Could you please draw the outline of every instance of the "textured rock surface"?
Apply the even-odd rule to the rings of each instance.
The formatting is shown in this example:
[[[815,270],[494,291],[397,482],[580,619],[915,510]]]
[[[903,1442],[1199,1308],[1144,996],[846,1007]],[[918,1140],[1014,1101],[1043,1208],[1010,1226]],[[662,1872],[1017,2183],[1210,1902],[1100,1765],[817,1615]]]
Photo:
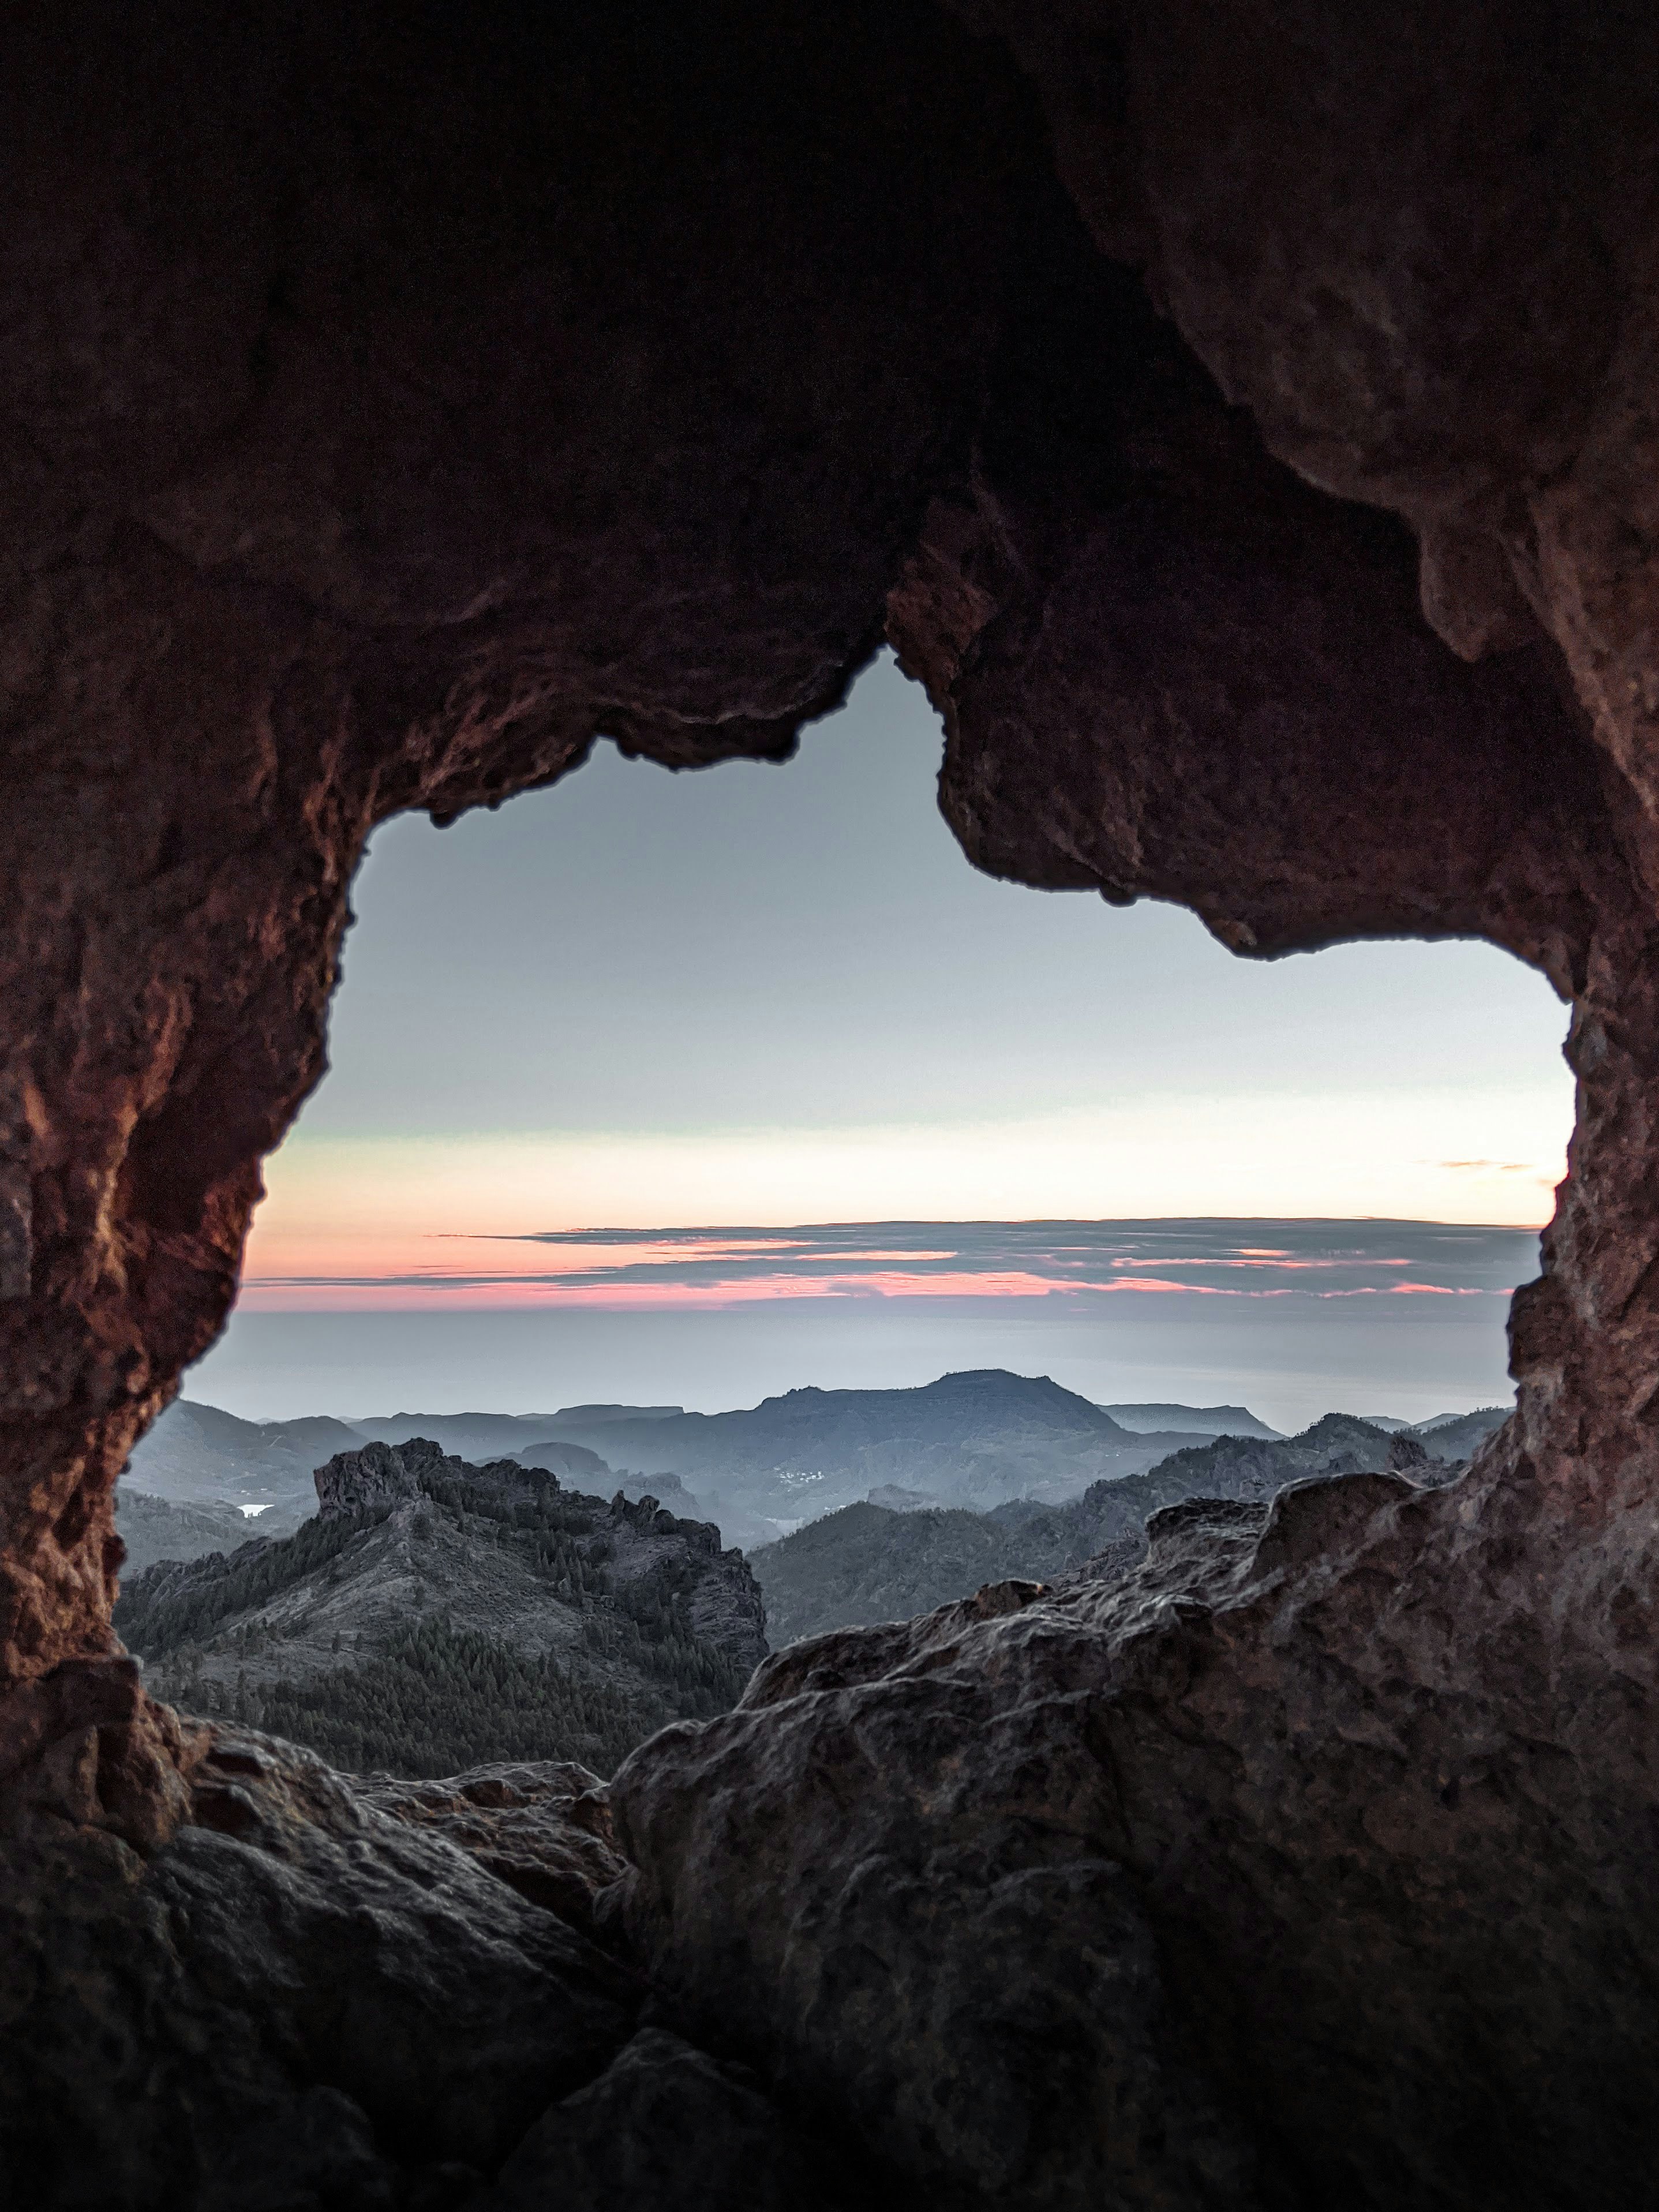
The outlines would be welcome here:
[[[737,4],[696,21],[662,6],[556,15],[521,4],[240,17],[177,0],[136,28],[114,0],[80,0],[66,14],[28,4],[8,18],[0,139],[7,147],[0,320],[0,685],[9,795],[0,849],[9,897],[0,1117],[0,1412],[7,1443],[0,1675],[21,1680],[104,1646],[115,1552],[108,1492],[131,1443],[223,1321],[264,1154],[318,1078],[350,875],[373,824],[410,805],[445,816],[554,778],[580,763],[598,729],[674,766],[787,752],[799,720],[834,704],[879,636],[883,602],[934,488],[962,466],[1016,237],[1046,198],[1039,129],[1005,62],[915,1],[820,15]]]
[[[953,2182],[966,2203],[1551,2207],[1642,2197],[1658,2039],[1650,1995],[1650,1872],[1629,1751],[1611,1758],[1607,1709],[1626,1695],[1577,1684],[1577,1723],[1548,1696],[1536,1631],[1470,1632],[1498,1592],[1471,1577],[1449,1601],[1420,1573],[1426,1545],[1467,1522],[1469,1482],[1436,1492],[1381,1474],[1286,1491],[1273,1506],[1183,1504],[1154,1518],[1149,1564],[1125,1583],[1046,1600],[1029,1583],[905,1626],[822,1637],[776,1655],[733,1716],[643,1747],[612,1785],[620,1842],[635,1860],[630,1921],[655,1978],[678,1996],[690,2033],[719,2033],[786,2095],[833,2095],[849,2127],[915,2179]]]
[[[762,1670],[738,1715],[635,1756],[616,1785],[622,1842],[644,1866],[630,1898],[632,1929],[691,2021],[753,2057],[786,2094],[832,2095],[854,2134],[945,2203],[1243,2205],[1255,2202],[1252,2146],[1206,2080],[1191,2027],[1171,2002],[1152,1917],[1100,1813],[1112,1783],[1086,1741],[1093,1656],[1048,1631],[1053,1670],[1015,1684],[1009,1663],[986,1665],[985,1644],[1021,1650],[1052,1615],[1036,1583],[1002,1584],[911,1625],[815,1638],[780,1654]],[[742,1889],[749,1902],[741,1923],[726,1904]]]
[[[1,1841],[0,1954],[7,2063],[0,2075],[0,2171],[25,2202],[107,2207],[375,2204],[422,2175],[436,2188],[446,2167],[476,2176],[497,2165],[548,2101],[599,2074],[629,2035],[640,1992],[628,1972],[441,1838],[376,1812],[307,1752],[222,1727],[193,1743],[189,1823],[147,1857],[113,1834],[88,1787],[97,1763],[90,1751],[48,1807],[13,1808]]]
[[[627,1872],[627,1863],[616,1850],[606,1791],[600,1777],[569,1762],[484,1765],[442,1780],[408,1781],[377,1774],[353,1779],[352,1792],[356,1801],[422,1832],[439,1834],[466,1851],[493,1875],[584,1933],[592,1933],[595,1898]]]
[[[625,2047],[603,2076],[548,2111],[507,2161],[498,2189],[486,2200],[490,2212],[614,2212],[614,2207],[637,2207],[644,2212],[849,2212],[872,2203],[859,2159],[842,2147],[811,2142],[790,2127],[744,2070],[724,2065],[661,2029],[645,2029]]]
[[[1572,1001],[1578,1128],[1540,1279],[1515,1304],[1516,1419],[1446,1492],[1382,1475],[1291,1492],[1266,1523],[1187,1515],[1128,1584],[1024,1605],[1018,1594],[779,1657],[738,1715],[640,1753],[618,1793],[640,1942],[717,2046],[964,2201],[1465,2207],[1638,2203],[1650,2196],[1659,1912],[1653,1869],[1659,1283],[1654,191],[1659,16],[1536,0],[1376,8],[892,0],[880,6],[245,11],[29,0],[7,15],[0,85],[0,1778],[10,1820],[70,1822],[10,1883],[6,2088],[74,2202],[139,2201],[134,2147],[253,2166],[297,2145],[337,2197],[386,2154],[471,2163],[479,2144],[437,2081],[448,2048],[418,2002],[337,2062],[286,1960],[340,1955],[331,1897],[465,1862],[408,1829],[282,1850],[186,1820],[193,1741],[111,1650],[116,1471],[227,1311],[264,1155],[316,1079],[352,868],[374,823],[410,805],[447,816],[565,773],[600,730],[673,767],[785,751],[888,629],[946,720],[945,810],[972,859],[1027,882],[1184,902],[1235,950],[1262,956],[1372,933],[1480,934],[1536,963]],[[268,1952],[270,2047],[214,1961],[246,1956],[212,1903],[232,1871]],[[533,2016],[552,1919],[471,1868],[509,1923],[501,1971]],[[210,1861],[175,1970],[161,1909]],[[602,2000],[589,2080],[625,2032]],[[210,2086],[173,2066],[173,2016]]]

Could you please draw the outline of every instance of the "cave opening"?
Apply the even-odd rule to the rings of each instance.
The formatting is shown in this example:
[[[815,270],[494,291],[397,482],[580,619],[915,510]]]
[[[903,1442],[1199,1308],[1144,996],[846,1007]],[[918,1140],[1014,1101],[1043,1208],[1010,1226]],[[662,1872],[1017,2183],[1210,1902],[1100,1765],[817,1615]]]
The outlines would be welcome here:
[[[1650,2192],[1659,1926],[1654,1883],[1659,1201],[1654,457],[1653,11],[963,4],[474,9],[147,11],[81,0],[8,21],[1,361],[6,948],[0,1079],[0,2172],[46,2204],[534,2205],[555,2185],[601,2204],[867,2203],[1559,2211]],[[664,768],[780,760],[886,641],[944,720],[943,816],[992,878],[1188,909],[1233,951],[1274,957],[1361,939],[1481,939],[1571,1000],[1571,1172],[1509,1325],[1516,1412],[1455,1485],[1416,1484],[1398,1467],[1162,1512],[1134,1570],[1060,1592],[1024,1578],[769,1658],[734,1710],[659,1734],[597,1798],[396,1807],[277,1741],[187,1725],[113,1639],[116,1477],[233,1304],[262,1168],[317,1083],[353,874],[376,826],[418,812],[447,819],[557,782],[601,732]],[[522,1532],[573,1577],[594,1566],[551,1522]],[[634,1624],[672,1642],[672,1589]]]
[[[1259,1246],[1281,1216],[1539,1227],[1547,1216],[1572,1109],[1549,985],[1489,945],[1376,943],[1277,962],[1238,962],[1177,907],[1046,896],[968,871],[936,808],[938,717],[886,659],[860,680],[847,708],[807,732],[798,759],[670,779],[605,745],[574,780],[438,831],[410,817],[378,833],[356,884],[325,1081],[270,1163],[229,1333],[185,1391],[261,1419],[405,1406],[524,1410],[587,1400],[675,1401],[712,1413],[805,1381],[831,1387],[919,1384],[950,1367],[1039,1370],[1091,1397],[1267,1403],[1279,1427],[1385,1402],[1413,1417],[1505,1398],[1503,1289],[1455,1279],[1423,1285],[1420,1323],[1382,1337],[1357,1318],[1388,1273],[1345,1279],[1343,1300],[1281,1302],[1293,1279],[1261,1273],[1279,1325],[1229,1335],[1197,1297],[1135,1302],[1065,1298],[1058,1269],[999,1300],[976,1255],[848,1267],[821,1290],[778,1262],[772,1284],[754,1267],[626,1268],[563,1285],[536,1231],[903,1224],[1260,1217]],[[1536,1264],[1517,1238],[1508,1282]],[[1212,1297],[1220,1316],[1255,1305]],[[1438,1358],[1437,1334],[1468,1347]]]

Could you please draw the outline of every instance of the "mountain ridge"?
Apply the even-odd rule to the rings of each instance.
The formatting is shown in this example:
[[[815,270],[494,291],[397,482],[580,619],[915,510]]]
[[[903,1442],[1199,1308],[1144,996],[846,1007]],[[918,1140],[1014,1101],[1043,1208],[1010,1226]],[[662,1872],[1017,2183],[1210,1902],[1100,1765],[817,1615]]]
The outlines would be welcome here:
[[[1051,1504],[1010,1499],[981,1514],[950,1507],[887,1506],[871,1498],[817,1520],[750,1555],[775,1642],[914,1616],[969,1594],[977,1584],[1012,1579],[1046,1583],[1117,1578],[1146,1553],[1146,1523],[1155,1513],[1195,1500],[1263,1505],[1287,1485],[1301,1480],[1392,1471],[1435,1488],[1455,1478],[1462,1465],[1436,1458],[1420,1440],[1389,1434],[1351,1415],[1327,1414],[1294,1438],[1220,1437],[1176,1451],[1144,1473],[1094,1483],[1078,1499]]]
[[[563,1488],[556,1475],[504,1460],[474,1466],[447,1455],[430,1439],[395,1446],[371,1441],[317,1470],[318,1514],[288,1539],[253,1539],[231,1552],[154,1566],[124,1585],[117,1607],[117,1631],[146,1663],[155,1692],[188,1710],[253,1723],[311,1744],[337,1765],[440,1775],[484,1758],[570,1759],[601,1771],[665,1722],[724,1711],[767,1650],[763,1601],[742,1554],[722,1547],[716,1528],[671,1515],[652,1499],[600,1498]]]

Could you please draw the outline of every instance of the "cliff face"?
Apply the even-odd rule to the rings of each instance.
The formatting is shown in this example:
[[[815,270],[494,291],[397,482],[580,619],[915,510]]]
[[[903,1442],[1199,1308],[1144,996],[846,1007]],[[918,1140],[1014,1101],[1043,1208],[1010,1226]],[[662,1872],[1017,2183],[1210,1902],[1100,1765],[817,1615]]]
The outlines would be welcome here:
[[[1653,1871],[1659,1285],[1659,708],[1654,505],[1658,17],[1504,0],[1464,7],[929,4],[257,11],[76,3],[11,11],[1,74],[0,809],[0,1717],[9,2149],[66,2203],[216,2202],[282,2143],[317,2142],[312,2194],[367,2203],[450,2165],[493,2172],[548,2098],[550,2169],[585,2110],[704,2112],[710,2142],[781,2143],[780,2110],[813,2114],[905,2188],[980,2202],[1534,2206],[1642,2202],[1650,2192],[1659,1922]],[[260,1167],[317,1078],[351,872],[374,823],[412,805],[442,817],[559,777],[601,730],[671,767],[787,754],[799,722],[836,702],[884,629],[945,718],[945,810],[971,860],[1027,883],[1178,900],[1247,957],[1371,934],[1480,934],[1536,964],[1571,1002],[1578,1125],[1540,1279],[1515,1301],[1516,1416],[1449,1490],[1355,1476],[1166,1525],[1145,1568],[1110,1594],[1000,1598],[775,1657],[736,1713],[643,1747],[617,1787],[633,1952],[676,2022],[619,2056],[634,2017],[538,1909],[353,1813],[305,1761],[225,1749],[149,1698],[113,1638],[116,1473],[228,1310]],[[470,2119],[467,2044],[431,2027],[514,2017],[538,2055]],[[367,1929],[441,1933],[445,1973],[408,1979]]]

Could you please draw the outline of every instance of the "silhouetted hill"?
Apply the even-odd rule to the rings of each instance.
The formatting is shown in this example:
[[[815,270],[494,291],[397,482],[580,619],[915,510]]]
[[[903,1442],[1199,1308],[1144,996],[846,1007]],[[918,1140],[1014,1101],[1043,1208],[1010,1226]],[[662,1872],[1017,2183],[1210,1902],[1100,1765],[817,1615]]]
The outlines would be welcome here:
[[[1243,1407],[1190,1407],[1160,1401],[1098,1407],[1048,1380],[992,1370],[951,1376],[915,1390],[795,1390],[749,1409],[706,1415],[665,1406],[580,1405],[549,1415],[396,1415],[350,1424],[325,1415],[258,1424],[185,1400],[171,1407],[136,1449],[121,1493],[141,1490],[173,1504],[275,1507],[270,1527],[284,1531],[312,1508],[313,1468],[333,1452],[362,1445],[366,1427],[396,1444],[420,1421],[457,1455],[543,1467],[589,1495],[653,1495],[681,1517],[717,1522],[729,1543],[763,1546],[823,1513],[891,1488],[894,1507],[963,1507],[982,1512],[1014,1498],[1048,1505],[1077,1498],[1096,1480],[1133,1479],[1178,1450],[1215,1442],[1213,1423],[1243,1438],[1273,1443],[1276,1434]],[[1431,1456],[1462,1461],[1506,1417],[1504,1407],[1409,1426],[1387,1417],[1372,1425],[1418,1436]],[[141,1564],[158,1556],[149,1534],[140,1540]],[[1148,1430],[1149,1420],[1191,1425]]]
[[[732,1703],[766,1648],[761,1596],[741,1553],[722,1550],[716,1528],[674,1516],[651,1501],[606,1500],[564,1489],[555,1476],[504,1460],[473,1467],[415,1438],[398,1448],[376,1443],[333,1458],[316,1473],[317,1514],[293,1536],[149,1569],[125,1583],[117,1611],[118,1632],[147,1661],[153,1689],[187,1711],[240,1717],[307,1744],[343,1768],[438,1775],[484,1759],[570,1759],[607,1772],[626,1750],[671,1719],[715,1713]]]
[[[607,1418],[599,1426],[572,1419],[556,1433],[603,1450],[613,1466],[679,1474],[733,1540],[750,1544],[889,1482],[980,1508],[1022,1494],[1056,1500],[1078,1494],[1094,1480],[1140,1472],[1178,1444],[1202,1440],[1201,1434],[1133,1435],[1097,1407],[1046,1378],[991,1370],[952,1374],[918,1389],[867,1390],[796,1389],[744,1411]]]
[[[1464,1461],[1510,1417],[1513,1406],[1481,1408],[1463,1414],[1443,1413],[1418,1423],[1378,1413],[1355,1417],[1389,1433],[1409,1437],[1422,1443],[1432,1457]]]
[[[554,1433],[556,1425],[579,1423],[595,1428],[624,1421],[662,1419],[681,1414],[686,1410],[679,1405],[644,1406],[614,1403],[594,1403],[565,1407],[550,1418],[538,1415],[525,1418],[550,1425],[548,1433]]]
[[[1283,1433],[1267,1426],[1245,1407],[1231,1405],[1197,1407],[1174,1403],[1106,1404],[1100,1408],[1133,1433],[1177,1431],[1212,1437],[1226,1435],[1276,1439]]]
[[[1410,1433],[1420,1442],[1431,1456],[1449,1462],[1467,1461],[1510,1418],[1513,1407],[1495,1407],[1477,1409],[1466,1414],[1439,1417],[1431,1422],[1414,1425]]]
[[[371,1440],[398,1445],[418,1437],[436,1441],[448,1451],[480,1459],[511,1455],[524,1446],[553,1436],[555,1416],[505,1414],[485,1412],[469,1412],[453,1414],[402,1413],[385,1417],[352,1416],[349,1424],[355,1442]]]
[[[601,1455],[579,1443],[550,1439],[545,1425],[556,1417],[469,1413],[450,1416],[397,1415],[358,1424],[321,1414],[271,1422],[250,1422],[212,1407],[181,1399],[166,1410],[135,1449],[118,1494],[138,1493],[176,1505],[261,1508],[272,1515],[259,1533],[288,1533],[314,1510],[313,1472],[331,1455],[374,1440],[398,1443],[423,1434],[462,1457],[513,1456],[538,1466],[593,1494],[641,1496],[647,1486],[636,1477],[617,1477]],[[682,1514],[702,1518],[697,1500],[681,1484],[665,1480],[658,1485],[665,1503]],[[165,1556],[196,1556],[188,1549]]]
[[[1079,1498],[1055,1504],[1012,1499],[982,1513],[948,1510],[892,1510],[872,1500],[848,1506],[752,1553],[750,1563],[765,1598],[770,1637],[775,1646],[830,1629],[904,1618],[964,1595],[987,1582],[1018,1577],[1049,1582],[1083,1572],[1114,1576],[1127,1571],[1145,1550],[1145,1522],[1158,1509],[1194,1498],[1265,1502],[1289,1482],[1316,1475],[1345,1475],[1395,1468],[1424,1483],[1438,1484],[1451,1474],[1413,1439],[1396,1438],[1352,1417],[1336,1414],[1290,1439],[1223,1438],[1176,1452],[1148,1471],[1093,1484]]]

